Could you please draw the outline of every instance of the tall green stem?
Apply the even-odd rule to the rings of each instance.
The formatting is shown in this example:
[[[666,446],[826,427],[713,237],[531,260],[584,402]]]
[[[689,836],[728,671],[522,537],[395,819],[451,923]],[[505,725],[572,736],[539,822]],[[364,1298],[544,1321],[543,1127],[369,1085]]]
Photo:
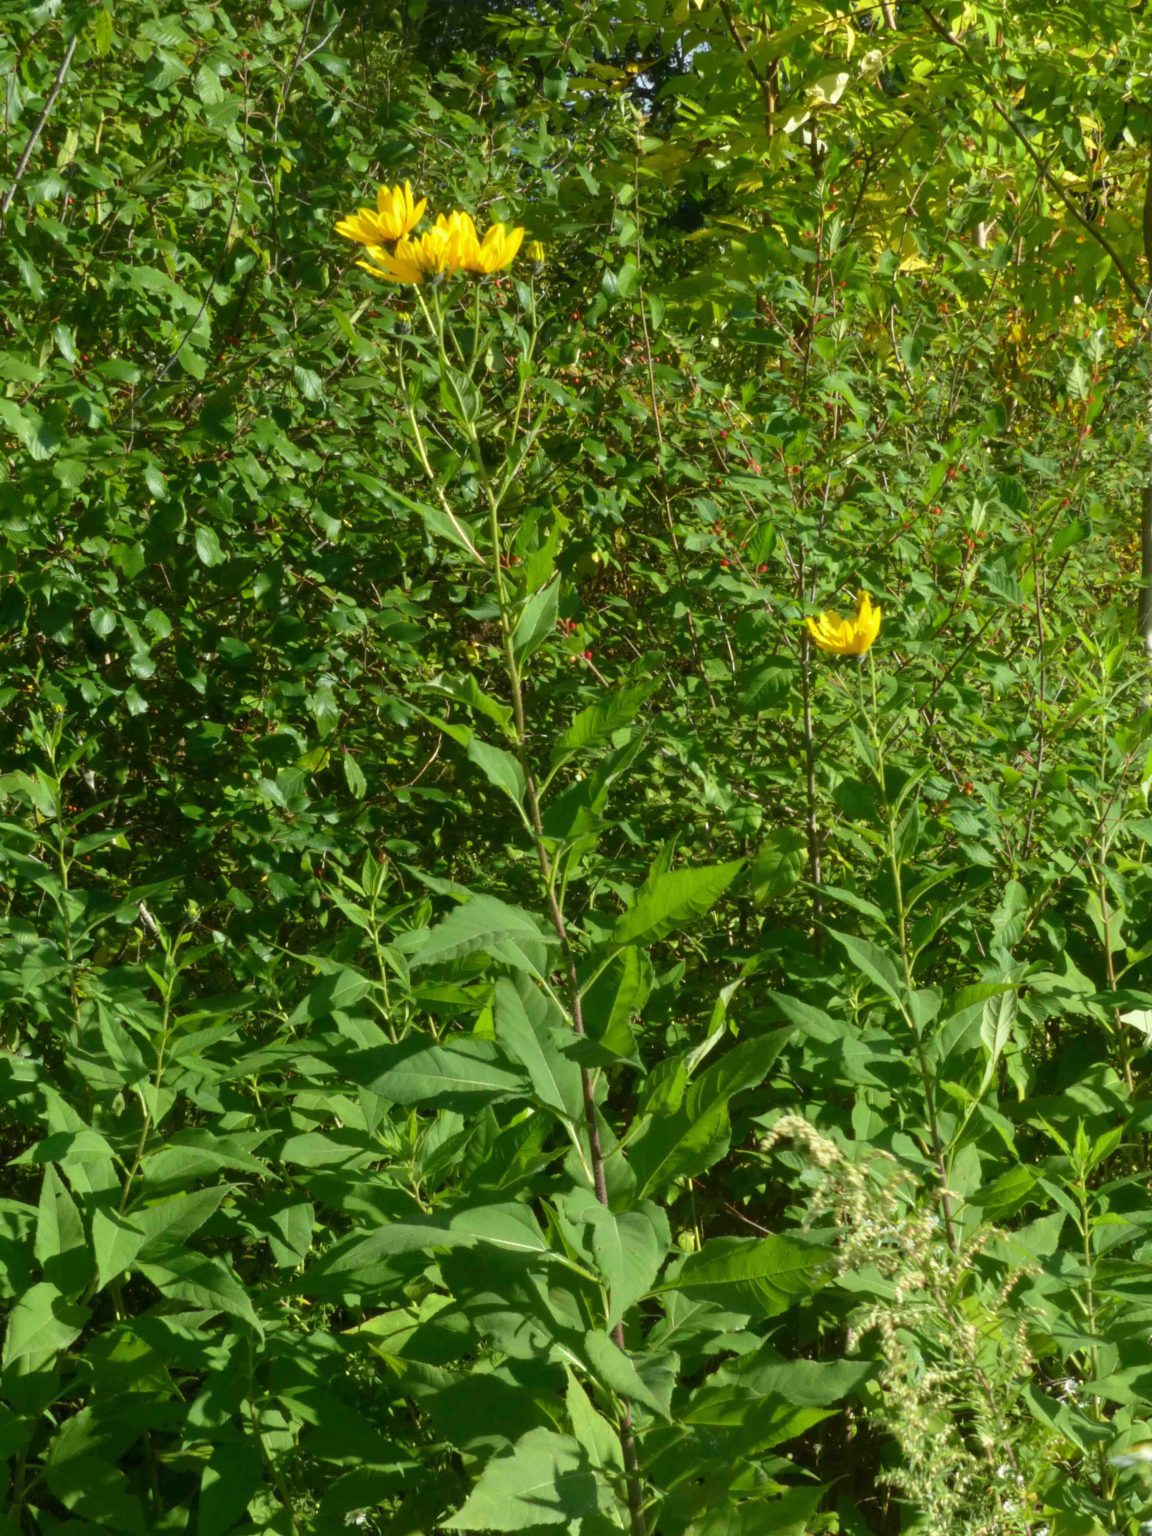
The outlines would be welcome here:
[[[934,1078],[928,1061],[923,1031],[915,1006],[914,958],[909,938],[896,810],[889,796],[883,739],[877,727],[878,711],[876,672],[873,657],[868,653],[871,693],[871,710],[862,703],[861,712],[867,723],[875,760],[875,773],[884,814],[886,850],[893,887],[896,912],[896,933],[905,990],[905,999],[901,1009],[912,1036],[915,1058],[924,1096],[928,1138],[940,1185],[940,1198],[949,1248],[955,1253],[958,1247],[943,1141],[940,1131]]]
[[[515,751],[525,786],[527,824],[531,832],[550,920],[560,948],[567,1008],[573,1029],[580,1035],[585,1034],[580,983],[574,947],[557,890],[556,871],[549,852],[543,822],[538,786],[529,751],[523,676],[515,643],[515,615],[503,564],[504,553],[500,511],[524,456],[515,449],[526,399],[528,368],[523,368],[502,473],[495,478],[485,465],[477,424],[450,365],[445,346],[443,310],[435,298],[430,308],[418,293],[419,301],[437,344],[442,375],[454,398],[458,420],[470,447],[488,513],[491,570],[496,594],[503,659],[512,706]],[[648,1536],[640,1462],[630,1407],[625,1400],[620,1407],[618,1430],[624,1467],[632,1536]],[[581,1092],[593,1183],[597,1199],[605,1208],[609,1205],[604,1156],[596,1105],[596,1073],[581,1067]],[[611,1331],[617,1347],[625,1351],[623,1324],[619,1321]],[[535,342],[535,326],[528,357]]]

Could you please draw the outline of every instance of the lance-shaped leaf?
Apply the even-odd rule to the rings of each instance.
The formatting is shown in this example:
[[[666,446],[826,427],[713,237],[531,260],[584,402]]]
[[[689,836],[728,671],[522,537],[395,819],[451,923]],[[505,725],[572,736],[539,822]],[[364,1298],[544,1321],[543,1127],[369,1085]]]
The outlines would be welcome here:
[[[495,1042],[462,1034],[435,1044],[424,1037],[411,1038],[395,1046],[380,1046],[349,1054],[343,1065],[344,1072],[356,1082],[398,1105],[426,1104],[442,1108],[473,1109],[501,1098],[527,1095],[530,1083],[522,1071],[509,1063]]]
[[[653,943],[680,927],[687,926],[708,912],[726,890],[742,867],[744,860],[735,860],[720,865],[700,866],[657,873],[649,877],[638,893],[634,905],[620,917],[612,933],[612,942],[619,945],[637,942]]]
[[[547,966],[547,947],[558,942],[530,913],[487,895],[476,895],[451,911],[422,938],[410,961],[412,969],[445,964],[482,952],[517,969],[540,975]]]
[[[726,1307],[740,1308],[771,1317],[783,1312],[816,1287],[828,1254],[810,1241],[803,1242],[785,1235],[774,1235],[762,1239],[733,1237],[711,1239],[697,1252],[687,1256],[675,1276],[666,1280],[660,1289],[674,1289],[705,1298]]]
[[[574,1438],[538,1427],[520,1438],[510,1454],[489,1460],[463,1507],[440,1524],[445,1529],[484,1531],[515,1531],[542,1525],[563,1525],[598,1513],[600,1498],[597,1476],[581,1445]]]

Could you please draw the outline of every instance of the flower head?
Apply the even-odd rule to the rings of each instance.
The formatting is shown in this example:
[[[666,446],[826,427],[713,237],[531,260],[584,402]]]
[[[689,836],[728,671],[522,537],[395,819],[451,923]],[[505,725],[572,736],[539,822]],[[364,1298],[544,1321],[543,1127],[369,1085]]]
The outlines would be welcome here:
[[[525,231],[521,228],[508,229],[501,222],[492,225],[481,240],[470,213],[460,210],[438,215],[433,226],[414,238],[408,232],[424,211],[425,201],[412,205],[410,187],[389,189],[393,198],[385,214],[373,214],[367,209],[337,226],[339,232],[366,244],[368,260],[357,264],[374,275],[392,281],[419,283],[454,270],[486,275],[507,266],[517,254]]]
[[[380,245],[370,245],[367,250],[369,261],[359,261],[358,265],[373,275],[391,281],[418,284],[459,268],[459,240],[455,231],[440,222],[416,238],[400,238],[391,251]]]
[[[846,619],[836,612],[829,610],[805,620],[811,639],[820,649],[842,655],[861,655],[869,649],[879,633],[883,610],[873,605],[869,595],[862,591],[858,594],[858,605],[855,617]]]
[[[545,247],[542,242],[535,240],[528,243],[525,252],[529,260],[536,266],[542,266],[545,262],[546,256]]]
[[[343,218],[336,226],[337,233],[353,241],[371,247],[380,246],[398,241],[410,233],[422,216],[426,207],[426,199],[414,200],[410,182],[378,189],[376,211],[361,207],[356,214]]]
[[[460,269],[479,274],[491,274],[509,265],[519,251],[525,231],[522,227],[510,228],[499,222],[492,225],[481,239],[478,235],[472,220],[467,213],[455,213],[449,218],[459,220],[461,248]]]

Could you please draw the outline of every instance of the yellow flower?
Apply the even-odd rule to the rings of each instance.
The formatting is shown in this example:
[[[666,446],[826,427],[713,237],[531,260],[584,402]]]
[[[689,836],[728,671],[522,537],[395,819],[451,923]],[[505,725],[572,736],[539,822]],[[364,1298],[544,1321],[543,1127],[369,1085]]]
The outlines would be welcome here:
[[[419,236],[398,238],[384,243],[378,240],[368,241],[367,260],[357,264],[377,277],[400,282],[421,283],[432,277],[456,271],[487,274],[500,270],[511,262],[519,249],[524,233],[522,228],[508,229],[501,223],[494,224],[481,240],[470,215],[461,209],[446,215],[440,214],[432,227]]]
[[[462,270],[480,274],[490,274],[509,265],[519,250],[524,234],[523,227],[508,228],[502,223],[493,223],[481,240],[470,216],[462,211],[449,216],[448,222],[455,220],[459,246],[459,264]]]
[[[367,252],[370,261],[361,261],[356,264],[376,277],[392,281],[417,284],[460,267],[458,233],[441,222],[418,237],[398,239],[392,252],[379,245],[369,245]]]
[[[483,271],[490,273],[510,265],[519,251],[525,231],[522,227],[509,228],[500,222],[490,227],[481,243],[480,252]]]
[[[537,265],[543,265],[546,258],[545,246],[539,241],[531,241],[525,249],[525,253],[530,261]]]
[[[814,618],[810,617],[805,621],[812,640],[820,649],[842,655],[863,655],[871,646],[879,633],[883,610],[873,604],[869,595],[862,591],[858,595],[857,611],[854,618],[845,619],[833,610],[826,611]]]
[[[402,239],[416,226],[425,211],[426,198],[415,203],[410,183],[378,188],[376,212],[364,207],[337,223],[335,231],[346,238],[370,247],[385,245]]]

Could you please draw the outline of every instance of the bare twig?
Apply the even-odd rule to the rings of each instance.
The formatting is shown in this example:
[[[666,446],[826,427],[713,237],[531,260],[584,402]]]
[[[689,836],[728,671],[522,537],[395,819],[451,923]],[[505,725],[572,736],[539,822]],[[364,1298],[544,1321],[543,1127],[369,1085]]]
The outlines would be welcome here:
[[[54,105],[62,87],[78,43],[79,35],[78,31],[70,39],[40,115],[34,127],[17,166],[13,180],[0,203],[0,217],[6,216]]]

